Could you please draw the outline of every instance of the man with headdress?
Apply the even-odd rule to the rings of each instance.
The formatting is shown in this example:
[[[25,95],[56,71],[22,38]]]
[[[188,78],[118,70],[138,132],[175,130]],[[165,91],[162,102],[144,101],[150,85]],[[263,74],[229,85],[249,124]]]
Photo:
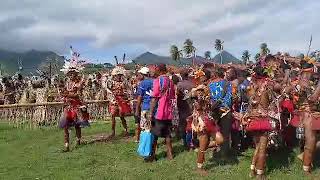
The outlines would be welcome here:
[[[112,81],[108,84],[108,89],[110,96],[108,95],[110,101],[109,108],[109,112],[111,113],[112,123],[112,132],[109,138],[113,138],[115,135],[116,117],[120,117],[122,124],[123,127],[125,131],[123,136],[128,136],[128,128],[125,117],[131,114],[131,110],[129,97],[129,93],[127,83],[125,80],[126,71],[123,67],[117,66],[112,70],[111,76],[112,74]]]
[[[215,73],[215,78],[209,85],[210,94],[212,106],[212,115],[218,122],[219,127],[220,125],[222,135],[225,140],[223,144],[221,146],[221,151],[219,152],[222,158],[227,158],[229,153],[230,153],[230,145],[229,141],[231,132],[232,122],[232,115],[231,111],[232,101],[232,85],[229,79],[229,74],[231,75],[233,72],[230,70],[225,73],[223,68],[218,68]]]
[[[296,93],[297,99],[296,104],[298,108],[298,118],[296,122],[291,122],[295,127],[299,127],[304,129],[304,137],[305,141],[303,157],[303,169],[307,174],[311,173],[312,162],[314,157],[314,151],[315,153],[317,139],[316,136],[320,131],[320,87],[320,81],[316,82],[311,80],[311,78],[314,73],[314,65],[306,60],[301,60],[301,74],[297,84],[292,88],[295,95]]]
[[[272,83],[270,81],[264,67],[258,65],[254,70],[255,74],[254,75],[251,83],[247,91],[249,99],[249,105],[247,111],[241,119],[243,120],[243,125],[247,126],[246,127],[246,131],[250,133],[253,136],[256,148],[253,155],[251,164],[250,169],[251,169],[250,176],[252,177],[257,176],[257,179],[265,179],[265,170],[267,153],[267,149],[269,141],[268,138],[270,132],[276,129],[276,122],[273,120],[274,116],[278,112],[273,112],[274,109],[270,109],[272,103],[272,99],[271,99],[273,91]],[[272,105],[272,107],[277,107],[276,105]]]
[[[205,154],[208,148],[215,148],[223,143],[224,139],[222,135],[218,126],[214,120],[210,115],[210,95],[208,89],[208,87],[203,84],[191,89],[191,95],[193,102],[193,110],[192,115],[187,118],[188,123],[192,122],[191,123],[191,130],[186,129],[186,131],[192,131],[192,135],[196,135],[199,141],[199,146],[197,160],[197,169],[200,174],[205,175],[208,173],[203,169],[203,164],[205,161]],[[211,140],[212,137],[215,140]],[[192,139],[195,137],[191,137]]]
[[[64,135],[65,151],[69,151],[69,130],[71,127],[75,127],[76,134],[77,140],[77,145],[80,145],[81,141],[81,127],[89,126],[89,114],[85,105],[82,99],[82,92],[84,83],[82,77],[79,76],[79,73],[83,68],[79,62],[76,59],[71,62],[65,62],[64,68],[61,70],[67,75],[67,80],[61,94],[63,97],[65,105],[63,114],[59,126],[64,129]]]

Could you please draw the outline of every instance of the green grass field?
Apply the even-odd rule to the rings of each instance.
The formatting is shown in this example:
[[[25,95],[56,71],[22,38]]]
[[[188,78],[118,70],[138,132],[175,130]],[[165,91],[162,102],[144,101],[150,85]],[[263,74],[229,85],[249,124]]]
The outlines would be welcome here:
[[[59,180],[66,179],[248,179],[249,169],[252,150],[249,150],[236,160],[224,164],[215,160],[207,161],[206,167],[209,171],[209,177],[201,177],[195,172],[196,162],[196,152],[183,152],[181,146],[177,141],[174,145],[175,158],[172,162],[165,159],[165,146],[160,146],[158,153],[159,160],[154,163],[144,163],[142,159],[136,155],[136,150],[137,144],[132,141],[119,137],[121,130],[119,123],[117,125],[118,130],[116,139],[105,143],[98,143],[83,145],[79,147],[75,147],[74,138],[75,133],[72,130],[72,141],[71,152],[63,153],[61,151],[63,144],[63,132],[56,128],[46,128],[35,130],[14,128],[10,125],[4,123],[0,123],[0,179],[6,179],[10,180],[19,179],[55,179]],[[285,180],[283,179],[298,180],[303,179],[303,173],[301,170],[301,163],[296,157],[296,152],[289,153],[284,150],[269,155],[268,164],[267,175],[270,179],[274,179]],[[108,132],[110,131],[111,123],[96,123],[89,128],[83,129],[83,135],[85,136]],[[312,174],[316,179],[320,179],[320,168],[318,165]],[[130,123],[132,130],[134,124]],[[207,157],[211,156],[208,152]]]

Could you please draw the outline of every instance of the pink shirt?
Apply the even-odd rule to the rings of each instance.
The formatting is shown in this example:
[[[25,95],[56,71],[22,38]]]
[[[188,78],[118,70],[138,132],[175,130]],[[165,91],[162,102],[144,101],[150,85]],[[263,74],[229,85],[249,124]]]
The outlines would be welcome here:
[[[159,98],[156,110],[155,118],[158,120],[172,120],[173,118],[173,101],[175,97],[175,90],[173,82],[168,76],[163,75],[154,80],[153,85],[153,92],[152,96],[156,98]]]

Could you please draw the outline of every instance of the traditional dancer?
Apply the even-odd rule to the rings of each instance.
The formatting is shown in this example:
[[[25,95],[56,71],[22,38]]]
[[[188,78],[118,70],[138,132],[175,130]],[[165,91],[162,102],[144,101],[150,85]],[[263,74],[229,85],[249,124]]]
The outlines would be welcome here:
[[[275,128],[271,122],[269,115],[269,109],[270,101],[269,97],[271,97],[272,89],[268,86],[270,85],[263,67],[257,66],[255,69],[255,75],[251,84],[248,91],[248,96],[250,97],[248,111],[244,116],[245,122],[244,120],[244,125],[246,125],[246,131],[252,133],[254,140],[256,148],[252,158],[251,167],[250,166],[251,171],[250,176],[252,177],[257,176],[257,179],[264,179],[266,178],[264,174],[265,170],[268,140],[268,132],[274,130]]]
[[[209,85],[210,94],[212,106],[212,115],[218,122],[219,127],[221,128],[221,132],[224,138],[224,141],[221,147],[221,152],[220,150],[219,154],[222,158],[226,159],[229,157],[230,153],[230,139],[232,123],[232,114],[231,110],[232,104],[232,85],[230,81],[228,80],[229,74],[233,73],[231,70],[227,71],[227,75],[222,68],[218,68],[214,75],[215,75],[215,78]]]
[[[111,113],[112,123],[112,132],[109,138],[113,138],[115,135],[116,120],[115,119],[116,117],[120,117],[122,124],[123,127],[125,131],[124,136],[128,136],[129,135],[128,130],[128,128],[125,117],[131,114],[131,110],[129,98],[129,93],[127,83],[125,79],[126,70],[122,67],[118,66],[113,69],[111,74],[112,76],[112,80],[108,86],[109,90],[108,89],[109,93],[108,97],[111,97],[111,101],[109,105],[109,112]]]
[[[210,98],[209,93],[205,93],[209,90],[206,91],[207,87],[204,85],[200,85],[196,88],[192,89],[193,99],[195,99],[194,103],[194,107],[193,114],[187,120],[192,122],[192,131],[196,134],[199,141],[199,147],[197,159],[197,170],[200,174],[205,175],[207,174],[203,167],[205,159],[205,154],[208,148],[213,148],[223,143],[223,137],[219,130],[219,128],[212,117],[211,118],[209,114]],[[211,136],[215,140],[210,140]]]
[[[63,69],[61,69],[66,75],[68,78],[63,91],[60,93],[63,97],[65,105],[63,114],[59,126],[64,129],[64,139],[65,147],[64,151],[70,151],[69,144],[70,144],[69,131],[70,127],[75,127],[76,134],[77,140],[77,145],[81,145],[81,127],[89,126],[89,113],[87,112],[87,108],[84,104],[82,97],[82,93],[84,84],[83,79],[79,75],[79,73],[83,68],[77,59],[79,56],[73,52],[73,56],[70,62],[66,61]]]
[[[303,157],[303,169],[305,173],[310,174],[312,167],[312,163],[314,156],[314,151],[315,153],[317,139],[316,138],[316,134],[320,132],[320,111],[319,107],[320,97],[320,80],[316,85],[316,81],[311,81],[311,78],[314,72],[314,65],[305,61],[301,61],[301,66],[302,72],[298,84],[294,88],[296,92],[295,92],[298,96],[297,107],[298,105],[298,114],[300,121],[298,125],[300,128],[304,128],[304,137],[305,141]],[[293,123],[296,124],[297,128],[297,123]]]

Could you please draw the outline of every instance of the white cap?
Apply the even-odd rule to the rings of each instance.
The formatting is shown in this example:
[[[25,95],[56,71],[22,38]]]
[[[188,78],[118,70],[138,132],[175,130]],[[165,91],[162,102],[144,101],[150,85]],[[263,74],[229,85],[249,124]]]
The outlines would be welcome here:
[[[149,74],[149,68],[147,67],[143,67],[137,72],[145,75]]]

